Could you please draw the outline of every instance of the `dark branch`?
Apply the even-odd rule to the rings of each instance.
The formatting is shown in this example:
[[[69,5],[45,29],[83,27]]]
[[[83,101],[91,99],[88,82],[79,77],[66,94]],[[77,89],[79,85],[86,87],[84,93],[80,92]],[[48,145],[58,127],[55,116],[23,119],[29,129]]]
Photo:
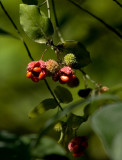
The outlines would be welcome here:
[[[122,7],[122,4],[116,0],[112,0],[116,2],[115,3],[121,7]]]
[[[83,8],[73,1],[71,0],[67,0],[76,6],[83,11],[87,13],[96,19],[109,29],[111,31],[117,35],[118,37],[122,39],[122,37],[121,33],[120,33],[115,29],[104,21],[100,18],[95,15],[89,11]]]
[[[51,94],[57,103],[60,109],[63,111],[63,109],[60,104],[57,100],[49,85],[46,79],[44,79],[46,85]]]
[[[26,43],[20,33],[16,25],[6,10],[3,5],[1,1],[0,2],[1,7],[8,18],[11,22],[14,28],[15,28],[19,35],[21,40],[22,40],[23,43],[27,51],[28,55],[33,62],[34,59],[32,57],[28,47]]]

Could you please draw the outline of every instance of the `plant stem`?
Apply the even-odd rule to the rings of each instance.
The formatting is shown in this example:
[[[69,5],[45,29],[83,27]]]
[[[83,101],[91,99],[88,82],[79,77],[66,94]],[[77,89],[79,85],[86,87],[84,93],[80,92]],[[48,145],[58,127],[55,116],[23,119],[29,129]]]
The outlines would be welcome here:
[[[47,51],[49,49],[50,45],[49,44],[42,54],[41,59],[42,60],[44,55]]]
[[[50,9],[49,0],[46,0],[48,13],[48,18],[50,19],[51,18]]]
[[[46,85],[51,94],[57,103],[60,109],[63,111],[63,109],[58,101],[55,96],[48,83],[46,79],[44,79]]]
[[[121,8],[122,6],[122,4],[116,0],[112,0],[116,2],[115,3],[119,5]]]
[[[28,47],[26,43],[20,33],[16,25],[6,10],[3,5],[1,1],[0,2],[1,7],[8,18],[11,22],[13,26],[16,30],[20,37],[20,38],[24,45],[27,51],[28,55],[33,62],[34,59],[32,57]]]
[[[87,13],[91,16],[98,20],[100,22],[105,26],[111,31],[117,35],[118,37],[122,39],[122,37],[121,33],[120,33],[114,28],[108,24],[100,18],[95,15],[89,11],[85,9],[79,5],[75,2],[71,0],[67,0],[83,11]]]
[[[52,4],[53,11],[56,25],[56,30],[59,38],[62,43],[64,42],[64,40],[59,30],[59,25],[56,12],[55,7],[55,5],[54,0],[51,0]]]

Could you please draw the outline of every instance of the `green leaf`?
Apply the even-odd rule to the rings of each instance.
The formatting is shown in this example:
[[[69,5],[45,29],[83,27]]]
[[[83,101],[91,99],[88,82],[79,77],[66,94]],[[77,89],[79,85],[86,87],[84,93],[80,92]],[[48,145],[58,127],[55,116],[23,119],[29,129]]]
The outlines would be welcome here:
[[[20,24],[22,25],[23,29],[28,36],[28,37],[32,39],[36,42],[39,43],[45,43],[52,38],[52,35],[54,31],[53,32],[53,27],[51,22],[49,18],[45,16],[45,14],[41,11],[40,10],[37,6],[33,5],[20,4]]]
[[[78,129],[81,124],[82,123],[86,120],[83,116],[79,116],[71,113],[67,121],[68,125],[69,126],[73,129]]]
[[[69,53],[73,53],[75,55],[77,63],[72,67],[76,69],[81,69],[79,68],[84,67],[88,65],[91,61],[89,52],[88,52],[83,44],[79,42],[75,41],[67,41],[63,43],[62,43],[57,46],[59,48],[60,54],[60,55],[62,58],[62,60],[64,56]]]
[[[50,154],[54,154],[65,155],[66,153],[66,152],[61,146],[57,144],[57,142],[52,139],[47,137],[43,137],[40,141],[38,145],[37,146],[33,148],[32,153],[33,156],[36,157],[41,158],[45,156]]]
[[[44,112],[50,110],[48,109],[53,109],[57,107],[57,103],[56,102],[53,98],[48,98],[50,99],[46,99],[44,100],[38,105],[34,108],[32,110],[29,114],[29,118],[33,118],[38,116],[39,115],[43,114]]]
[[[23,3],[30,5],[37,5],[38,4],[38,0],[22,0]]]
[[[105,106],[94,114],[92,117],[91,121],[91,125],[93,129],[102,140],[102,141],[104,144],[106,150],[111,159],[116,160],[121,160],[121,157],[118,156],[122,155],[120,153],[120,147],[122,143],[122,140],[121,140],[119,144],[120,137],[122,138],[122,135],[119,135],[119,137],[118,137],[118,133],[122,132],[122,123],[121,125],[122,119],[122,103],[113,103],[115,104],[110,104]],[[116,147],[114,146],[115,144],[116,146]],[[118,157],[120,158],[115,158]]]
[[[122,131],[118,133],[113,141],[112,148],[113,152],[112,156],[113,154],[113,159],[116,160],[121,160],[122,158]]]
[[[60,112],[56,115],[52,117],[52,118],[48,120],[42,128],[42,130],[40,134],[40,137],[45,134],[45,132],[49,130],[49,129],[55,125],[55,123],[68,114],[74,109],[79,108],[77,107],[82,107],[82,105],[86,104],[90,104],[92,100],[92,102],[93,102],[101,100],[103,100],[103,101],[107,99],[111,99],[117,101],[119,100],[118,97],[111,95],[107,95],[108,94],[104,95],[101,95],[88,98],[84,100],[80,100],[74,103],[68,105],[64,110]]]
[[[54,91],[56,95],[56,96],[60,102],[61,103],[70,103],[73,99],[72,95],[68,89],[60,86],[57,86],[54,90]]]

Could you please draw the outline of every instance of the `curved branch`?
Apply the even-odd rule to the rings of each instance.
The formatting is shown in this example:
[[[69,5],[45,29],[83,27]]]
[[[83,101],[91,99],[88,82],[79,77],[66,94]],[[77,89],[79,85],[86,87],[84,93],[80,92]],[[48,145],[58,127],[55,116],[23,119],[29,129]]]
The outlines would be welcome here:
[[[100,22],[107,28],[114,33],[121,39],[122,39],[122,34],[120,33],[114,28],[108,24],[103,20],[92,13],[86,9],[80,6],[75,2],[71,0],[67,0],[83,11],[87,13],[91,16],[98,20]]]
[[[20,38],[24,45],[27,51],[28,55],[32,61],[34,61],[33,57],[32,57],[28,47],[26,43],[20,33],[16,25],[6,10],[3,5],[1,1],[0,2],[1,7],[8,18],[11,22],[13,26],[16,30],[20,37]]]
[[[112,0],[116,2],[115,3],[121,7],[122,7],[122,4],[116,0]]]

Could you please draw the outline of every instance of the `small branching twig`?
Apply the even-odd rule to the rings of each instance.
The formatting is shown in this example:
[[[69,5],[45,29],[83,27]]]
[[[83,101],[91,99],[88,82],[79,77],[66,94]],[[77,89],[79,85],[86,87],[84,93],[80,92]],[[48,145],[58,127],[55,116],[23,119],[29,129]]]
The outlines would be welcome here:
[[[51,0],[52,4],[52,7],[54,15],[56,26],[56,30],[59,38],[62,43],[64,42],[64,40],[59,30],[59,25],[56,13],[54,0]]]
[[[92,78],[81,69],[78,70],[83,74],[84,78],[85,76],[85,81],[87,79],[97,86],[98,83],[91,79]]]
[[[122,4],[116,0],[112,0],[116,2],[115,3],[121,7],[122,7]]]
[[[117,35],[118,37],[122,39],[122,34],[120,33],[114,28],[108,24],[103,20],[95,15],[89,11],[80,6],[75,2],[71,0],[67,0],[83,11],[87,13],[91,16],[98,20],[100,22],[105,26],[111,31]]]
[[[42,60],[44,55],[47,51],[49,49],[50,45],[49,44],[42,54],[41,59]]]

